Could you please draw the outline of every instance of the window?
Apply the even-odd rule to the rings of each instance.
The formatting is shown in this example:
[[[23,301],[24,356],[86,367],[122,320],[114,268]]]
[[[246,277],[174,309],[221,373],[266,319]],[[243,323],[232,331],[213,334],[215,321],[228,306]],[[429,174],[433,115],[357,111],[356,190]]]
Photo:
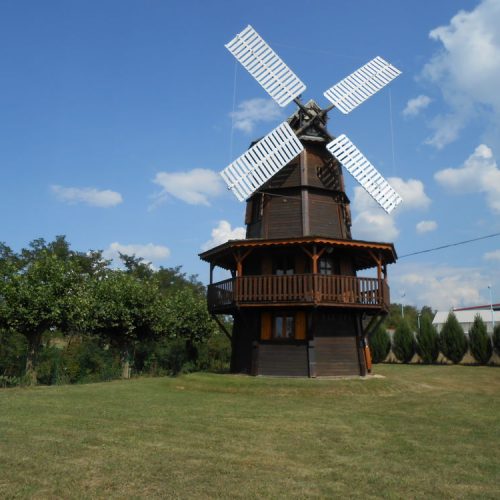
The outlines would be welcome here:
[[[318,270],[319,274],[326,275],[340,274],[340,271],[338,261],[331,256],[325,255],[320,258],[318,262]]]
[[[280,255],[274,257],[273,262],[273,275],[293,275],[295,271],[294,260],[293,255]]]
[[[290,313],[279,313],[274,316],[273,329],[273,338],[281,339],[285,339],[294,338],[294,334],[295,324],[294,315]]]

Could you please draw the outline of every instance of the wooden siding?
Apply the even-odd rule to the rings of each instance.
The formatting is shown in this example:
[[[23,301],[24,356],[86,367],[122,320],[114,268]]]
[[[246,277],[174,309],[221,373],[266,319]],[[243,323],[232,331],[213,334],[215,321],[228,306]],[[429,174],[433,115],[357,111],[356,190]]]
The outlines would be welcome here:
[[[314,343],[316,376],[339,376],[360,375],[360,369],[357,344],[355,335],[343,335],[328,337],[316,337]]]
[[[341,221],[341,213],[338,204],[330,194],[326,193],[309,193],[309,216],[310,234],[333,238],[344,238],[346,233],[345,228],[345,221]]]
[[[289,195],[270,197],[265,206],[265,212],[263,218],[263,228],[265,233],[264,237],[269,238],[285,238],[298,236],[302,235],[302,212],[301,207],[300,192],[298,191]]]
[[[259,375],[297,377],[308,377],[309,373],[308,364],[307,345],[303,344],[299,345],[293,344],[271,344],[261,343],[254,348],[257,349],[257,354],[254,359],[256,360],[256,365],[255,373]]]

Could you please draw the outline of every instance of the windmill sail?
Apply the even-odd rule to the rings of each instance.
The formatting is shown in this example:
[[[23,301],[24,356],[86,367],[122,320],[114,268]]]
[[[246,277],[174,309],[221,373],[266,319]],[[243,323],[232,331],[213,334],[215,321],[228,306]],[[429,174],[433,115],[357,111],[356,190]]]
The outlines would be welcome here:
[[[380,57],[375,58],[341,81],[333,86],[324,93],[324,96],[342,112],[346,115],[401,74],[401,71]]]
[[[394,190],[386,180],[344,134],[329,143],[326,147],[328,150],[348,171],[386,212],[389,213],[401,203],[402,199],[398,193]]]
[[[225,46],[280,106],[284,107],[305,90],[306,86],[291,70],[250,25],[249,25]]]
[[[244,201],[255,191],[299,154],[303,150],[303,146],[286,121],[285,121],[222,171],[221,175],[229,188],[240,201]]]

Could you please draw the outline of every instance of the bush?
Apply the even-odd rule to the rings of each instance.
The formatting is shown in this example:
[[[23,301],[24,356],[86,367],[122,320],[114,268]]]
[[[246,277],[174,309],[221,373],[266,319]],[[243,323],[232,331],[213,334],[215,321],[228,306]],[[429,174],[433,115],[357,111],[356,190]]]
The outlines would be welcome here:
[[[488,336],[486,325],[479,314],[475,316],[473,324],[469,332],[469,345],[471,353],[477,362],[481,364],[487,364],[491,357],[492,353],[492,344],[489,335]]]
[[[413,333],[407,321],[403,319],[396,328],[393,339],[393,352],[398,360],[404,363],[409,363],[415,353],[415,341]]]
[[[391,348],[391,343],[389,335],[384,325],[380,325],[377,329],[371,336],[369,340],[369,346],[373,363],[380,363],[384,361],[389,353]]]
[[[6,377],[7,377],[3,383],[7,384],[7,380],[13,377],[18,378],[22,377],[24,373],[26,362],[27,342],[24,336],[14,331],[6,331],[0,329],[0,375]],[[10,381],[8,385],[12,385]]]
[[[439,354],[439,338],[436,329],[432,323],[431,318],[426,315],[422,315],[420,331],[416,334],[416,349],[423,363],[428,364],[432,364],[436,362]]]
[[[492,341],[493,339],[493,346],[497,354],[500,356],[500,324],[496,324],[495,326]]]
[[[467,339],[462,328],[453,312],[450,312],[447,319],[442,328],[439,338],[441,351],[447,359],[456,364],[462,360],[467,350],[468,346]]]

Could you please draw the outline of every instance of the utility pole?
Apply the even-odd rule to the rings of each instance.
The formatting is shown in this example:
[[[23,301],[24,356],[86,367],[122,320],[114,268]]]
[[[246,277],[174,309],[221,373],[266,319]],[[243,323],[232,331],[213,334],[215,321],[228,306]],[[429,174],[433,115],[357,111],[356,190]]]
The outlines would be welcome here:
[[[488,285],[490,300],[491,319],[492,327],[492,335],[495,327],[494,314],[492,295],[492,288],[491,284]]]

